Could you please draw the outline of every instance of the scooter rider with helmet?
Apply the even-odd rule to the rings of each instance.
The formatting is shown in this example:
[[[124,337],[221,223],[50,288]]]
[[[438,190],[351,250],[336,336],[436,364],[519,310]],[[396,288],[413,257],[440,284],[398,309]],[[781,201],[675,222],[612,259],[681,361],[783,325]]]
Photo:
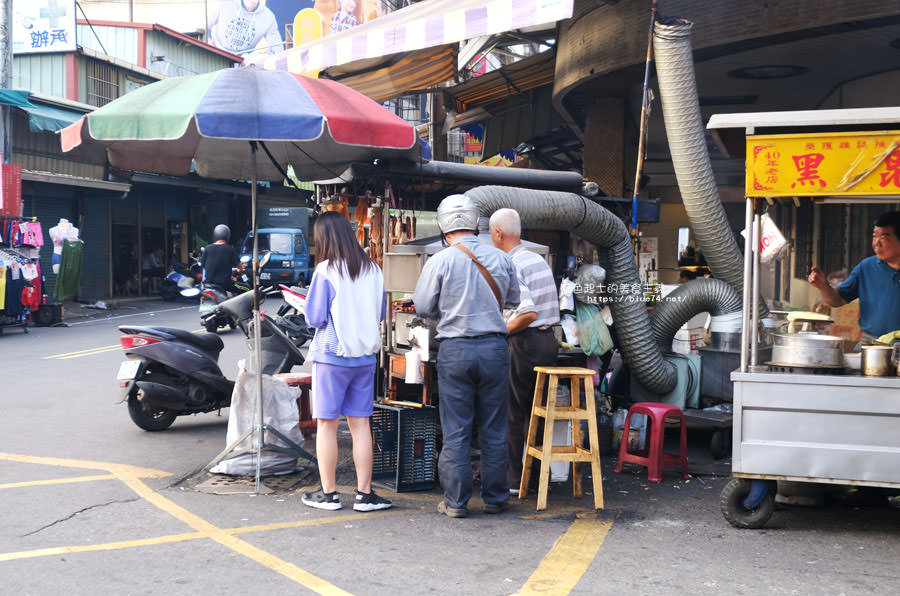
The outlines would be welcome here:
[[[219,224],[214,229],[213,233],[214,243],[206,246],[201,257],[201,265],[203,269],[203,282],[214,284],[232,293],[238,293],[232,275],[232,270],[236,267],[239,271],[243,271],[243,266],[240,262],[238,254],[234,247],[228,244],[230,237],[230,228],[224,224]]]

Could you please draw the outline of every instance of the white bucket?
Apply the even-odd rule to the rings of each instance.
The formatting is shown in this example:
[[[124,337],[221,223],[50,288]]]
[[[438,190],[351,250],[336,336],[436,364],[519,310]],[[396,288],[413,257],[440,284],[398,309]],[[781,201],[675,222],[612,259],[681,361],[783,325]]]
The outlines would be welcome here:
[[[737,312],[711,317],[710,327],[710,331],[716,333],[736,333],[741,331],[742,323],[742,311],[737,311]]]

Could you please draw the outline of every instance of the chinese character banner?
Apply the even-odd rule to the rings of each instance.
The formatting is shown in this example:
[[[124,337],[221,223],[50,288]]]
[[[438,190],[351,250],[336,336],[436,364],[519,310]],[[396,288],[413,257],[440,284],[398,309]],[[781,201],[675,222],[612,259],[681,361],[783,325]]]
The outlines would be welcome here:
[[[900,131],[879,131],[874,132],[747,136],[746,195],[756,197],[795,196],[851,196],[900,195]]]
[[[14,54],[46,52],[61,52],[74,51],[76,47],[76,17],[74,0],[13,0],[13,11],[12,41]]]

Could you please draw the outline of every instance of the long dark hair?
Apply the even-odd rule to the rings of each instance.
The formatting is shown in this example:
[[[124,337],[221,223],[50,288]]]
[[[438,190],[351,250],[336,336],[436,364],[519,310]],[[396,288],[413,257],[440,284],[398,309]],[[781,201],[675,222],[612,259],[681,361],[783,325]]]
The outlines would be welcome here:
[[[341,262],[345,265],[351,279],[355,280],[359,275],[361,271],[370,269],[374,264],[368,255],[362,248],[356,238],[349,221],[344,215],[336,212],[325,212],[318,217],[314,227],[315,238],[314,242],[317,261],[321,262],[325,260],[329,260],[329,267],[333,267],[339,271]]]

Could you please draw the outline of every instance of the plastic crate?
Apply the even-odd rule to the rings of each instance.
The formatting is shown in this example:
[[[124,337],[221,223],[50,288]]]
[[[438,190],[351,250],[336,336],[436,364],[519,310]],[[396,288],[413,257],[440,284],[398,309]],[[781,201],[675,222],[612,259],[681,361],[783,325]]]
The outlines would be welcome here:
[[[380,404],[375,404],[371,424],[373,439],[373,484],[398,492],[432,489],[435,484],[436,452],[435,408],[431,406],[424,406],[420,408]]]

